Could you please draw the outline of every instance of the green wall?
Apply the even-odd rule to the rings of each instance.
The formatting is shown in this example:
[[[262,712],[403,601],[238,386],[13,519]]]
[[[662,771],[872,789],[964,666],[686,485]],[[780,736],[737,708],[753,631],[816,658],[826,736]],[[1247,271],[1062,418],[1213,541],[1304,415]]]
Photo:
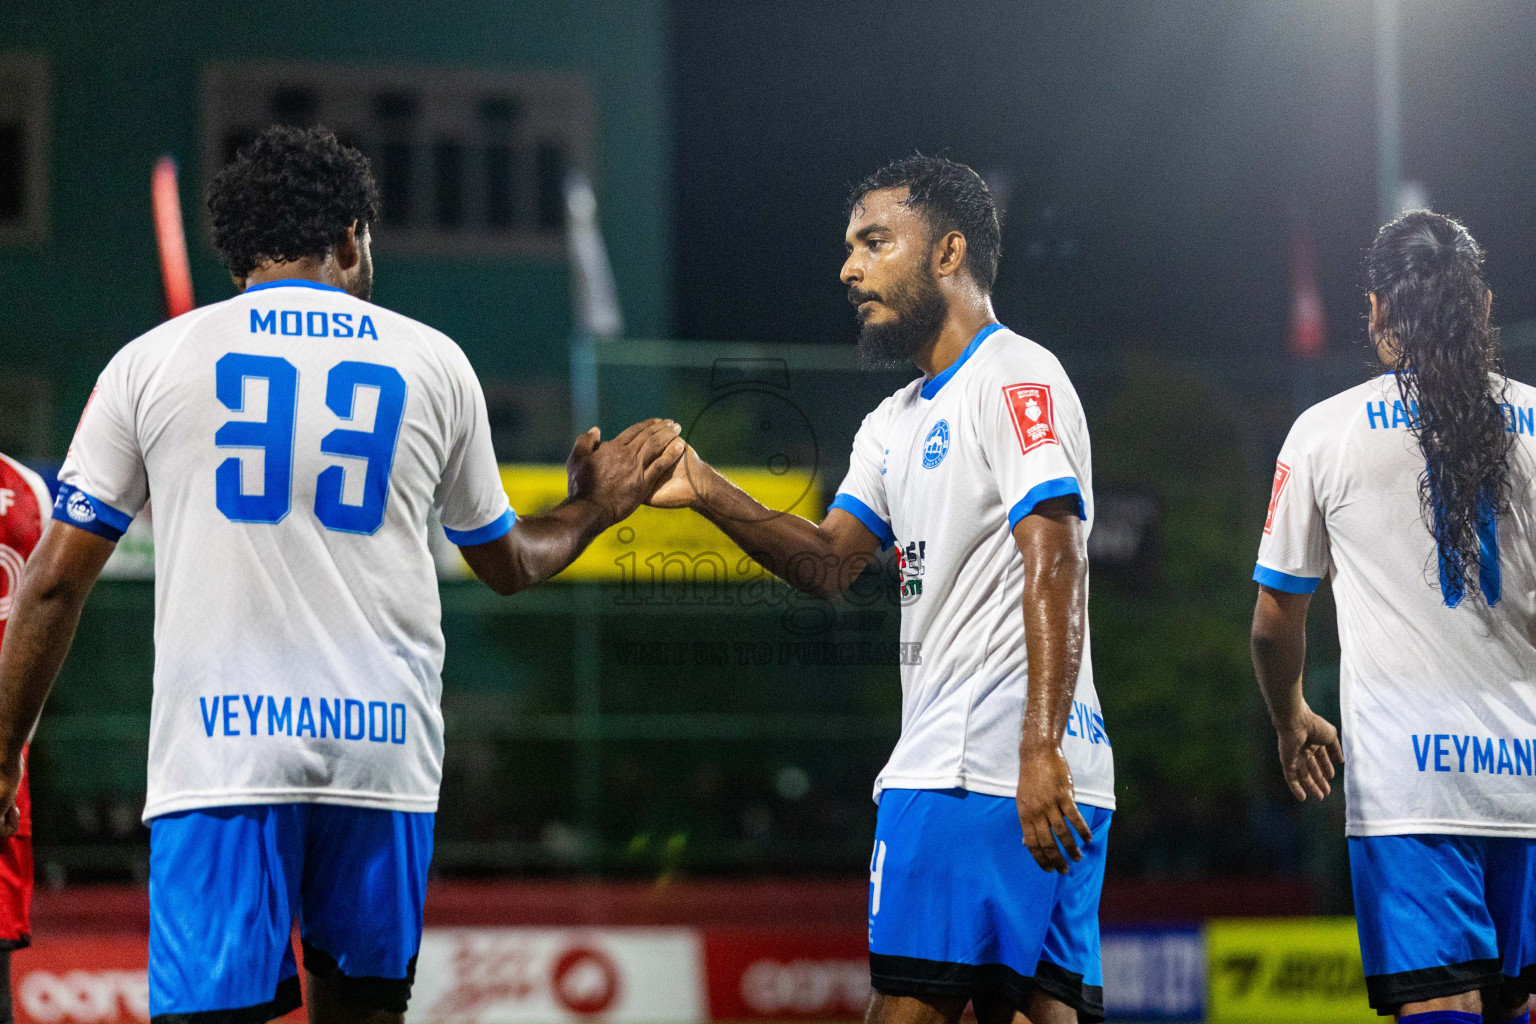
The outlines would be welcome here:
[[[52,76],[50,228],[44,243],[0,247],[0,368],[31,370],[53,378],[53,453],[59,457],[96,374],[118,348],[162,319],[163,307],[148,204],[148,176],[155,158],[167,152],[179,158],[196,294],[200,304],[229,297],[234,290],[201,232],[198,76],[203,65],[213,61],[284,60],[579,72],[590,82],[597,105],[596,175],[602,220],[631,336],[668,335],[670,190],[666,12],[663,0],[438,0],[432,3],[374,0],[364,4],[276,1],[257,5],[14,0],[0,5],[0,50],[45,54]],[[483,377],[563,375],[570,319],[566,268],[556,260],[379,256],[375,300],[446,331],[464,347]]]

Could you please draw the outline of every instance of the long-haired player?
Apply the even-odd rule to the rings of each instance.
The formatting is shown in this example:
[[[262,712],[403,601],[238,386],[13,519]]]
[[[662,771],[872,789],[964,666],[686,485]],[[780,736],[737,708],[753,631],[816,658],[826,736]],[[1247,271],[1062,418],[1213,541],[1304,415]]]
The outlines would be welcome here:
[[[1448,217],[1416,210],[1382,228],[1368,254],[1369,332],[1384,373],[1302,413],[1281,450],[1254,578],[1261,584],[1251,632],[1254,665],[1276,728],[1284,776],[1297,799],[1326,796],[1339,757],[1345,762],[1348,843],[1360,940],[1371,1006],[1415,1024],[1520,1020],[1536,973],[1536,586],[1536,389],[1502,375],[1481,249],[1462,225]],[[1334,727],[1310,710],[1301,691],[1309,597],[1324,577],[1331,579],[1339,620],[1343,750]]]

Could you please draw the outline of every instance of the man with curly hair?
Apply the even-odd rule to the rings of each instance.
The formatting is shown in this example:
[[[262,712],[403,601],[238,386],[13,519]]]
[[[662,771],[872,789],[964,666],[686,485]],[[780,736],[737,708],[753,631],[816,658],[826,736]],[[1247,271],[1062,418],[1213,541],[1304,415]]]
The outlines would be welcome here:
[[[683,450],[677,423],[649,419],[603,443],[595,426],[578,440],[568,462],[570,497],[549,512],[517,519],[501,485],[481,389],[465,354],[443,334],[367,301],[371,291],[370,227],[378,218],[377,188],[365,157],[322,129],[268,129],[213,180],[208,197],[216,241],[242,294],[174,319],[125,346],[103,371],[61,472],[53,518],[19,587],[0,664],[0,835],[14,831],[22,748],[71,641],[83,602],[116,541],[154,495],[157,573],[156,656],[145,819],[151,827],[150,1013],[157,1023],[250,1024],[287,1014],[302,1002],[290,929],[299,920],[312,1022],[401,1021],[413,980],[442,765],[440,605],[426,525],[433,509],[475,573],[501,595],[517,592],[562,570],[600,532],[629,515],[671,469]]]

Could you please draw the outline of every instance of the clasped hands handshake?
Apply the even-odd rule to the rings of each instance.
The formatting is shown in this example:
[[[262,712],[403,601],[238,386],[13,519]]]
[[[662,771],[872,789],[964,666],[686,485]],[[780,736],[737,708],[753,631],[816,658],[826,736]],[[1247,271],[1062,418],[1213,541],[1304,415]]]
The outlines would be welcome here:
[[[611,526],[630,516],[642,503],[661,508],[698,508],[704,503],[703,490],[716,474],[681,437],[681,428],[675,421],[653,417],[630,426],[610,440],[603,440],[598,427],[592,427],[578,438],[567,462],[570,499],[591,501],[605,510]]]

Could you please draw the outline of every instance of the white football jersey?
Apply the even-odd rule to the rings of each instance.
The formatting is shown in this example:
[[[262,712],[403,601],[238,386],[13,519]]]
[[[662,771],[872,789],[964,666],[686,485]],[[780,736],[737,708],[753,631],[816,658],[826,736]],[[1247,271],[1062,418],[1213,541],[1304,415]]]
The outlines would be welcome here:
[[[1484,533],[1480,580],[1458,598],[1441,580],[1438,551],[1421,510],[1418,484],[1425,465],[1394,377],[1390,373],[1327,400],[1302,413],[1281,450],[1254,579],[1270,588],[1306,594],[1330,577],[1338,616],[1347,831],[1356,836],[1434,833],[1536,837],[1536,648],[1531,644],[1536,607],[1536,389],[1509,381],[1505,413],[1517,441],[1510,455],[1511,511]]]
[[[1077,395],[1059,361],[1044,348],[994,324],[982,329],[952,366],[930,380],[920,378],[890,397],[866,417],[854,441],[850,469],[830,507],[846,509],[897,552],[901,577],[902,731],[893,754],[875,783],[876,801],[884,788],[967,790],[1006,797],[1016,794],[1027,674],[1023,612],[1024,564],[1011,530],[1036,504],[1050,498],[1077,494],[1088,534],[1093,514],[1089,433]],[[1078,802],[1113,809],[1113,757],[1094,685],[1087,635],[1062,749],[1072,769]]]
[[[436,811],[442,760],[440,605],[426,523],[434,507],[455,544],[483,543],[505,534],[515,523],[493,454],[483,394],[468,360],[450,338],[415,321],[327,286],[296,280],[270,283],[169,321],[122,348],[100,376],[61,472],[53,517],[114,540],[153,497],[156,571],[155,663],[145,820],[178,810],[250,803],[317,802],[420,812]]]

